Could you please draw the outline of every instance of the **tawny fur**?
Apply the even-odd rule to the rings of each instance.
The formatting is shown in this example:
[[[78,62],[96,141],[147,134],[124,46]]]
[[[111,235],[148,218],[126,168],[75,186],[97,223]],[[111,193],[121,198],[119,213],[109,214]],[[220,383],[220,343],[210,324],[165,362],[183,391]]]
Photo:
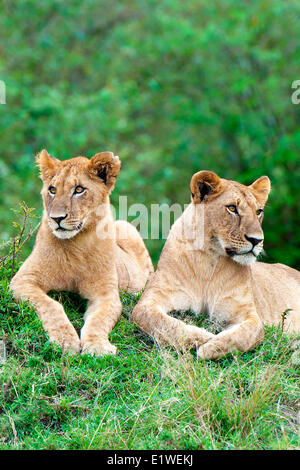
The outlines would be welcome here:
[[[97,355],[116,353],[116,347],[109,342],[108,337],[119,317],[122,310],[118,288],[136,292],[142,289],[153,269],[151,261],[143,241],[136,229],[126,222],[113,220],[109,204],[109,195],[113,188],[121,166],[119,158],[110,152],[104,152],[97,154],[90,160],[84,157],[61,161],[50,156],[44,149],[37,158],[43,182],[42,196],[44,203],[44,213],[33,251],[12,280],[11,285],[15,298],[30,301],[35,307],[50,340],[58,343],[66,349],[76,352],[80,350],[87,353]],[[88,306],[85,316],[85,323],[81,331],[81,341],[65,313],[62,305],[47,295],[50,290],[60,291],[64,290],[76,292],[88,300]],[[75,194],[75,187],[84,187],[83,193]],[[58,223],[55,219],[67,215],[65,218]],[[48,188],[55,188],[55,194],[51,194]]]
[[[234,350],[247,351],[262,342],[264,335],[264,324],[271,325],[282,324],[282,315],[290,308],[284,323],[284,330],[291,332],[300,330],[300,273],[288,266],[255,262],[263,247],[262,212],[270,192],[270,180],[264,176],[248,187],[236,182],[222,179],[212,172],[202,171],[194,175],[191,181],[192,202],[173,226],[161,255],[156,273],[153,275],[131,317],[144,331],[155,337],[158,342],[171,344],[184,349],[197,346],[199,358],[215,359]],[[192,309],[196,313],[206,311],[212,320],[220,325],[225,325],[225,329],[216,335],[195,326],[189,325],[167,314],[173,311]],[[253,238],[258,243],[253,247]]]

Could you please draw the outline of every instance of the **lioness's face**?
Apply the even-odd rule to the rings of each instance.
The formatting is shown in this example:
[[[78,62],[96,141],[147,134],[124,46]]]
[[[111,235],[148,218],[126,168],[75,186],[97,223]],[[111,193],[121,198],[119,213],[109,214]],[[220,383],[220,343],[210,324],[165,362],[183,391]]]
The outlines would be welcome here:
[[[205,204],[205,227],[209,227],[209,238],[212,249],[220,255],[228,257],[240,264],[249,265],[256,261],[263,249],[264,236],[261,224],[263,219],[264,207],[267,200],[270,189],[270,182],[268,177],[262,177],[250,186],[245,186],[237,182],[220,179],[215,173],[209,172],[200,172],[193,176],[191,183],[191,187],[194,203]]]
[[[94,156],[91,160],[84,157],[77,157],[65,161],[61,161],[52,157],[45,150],[40,153],[37,160],[41,171],[41,177],[44,183],[42,193],[49,226],[53,234],[60,239],[68,239],[73,237],[86,228],[95,221],[95,213],[101,205],[108,202],[107,199],[114,185],[116,177],[120,169],[120,160],[110,152],[103,152]]]

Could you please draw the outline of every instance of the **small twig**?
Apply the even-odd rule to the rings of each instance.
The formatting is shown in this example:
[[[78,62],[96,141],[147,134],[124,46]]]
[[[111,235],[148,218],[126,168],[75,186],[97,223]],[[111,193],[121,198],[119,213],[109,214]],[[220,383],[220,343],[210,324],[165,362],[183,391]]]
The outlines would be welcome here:
[[[14,437],[14,445],[17,445],[17,433],[14,422],[13,418],[9,415],[8,414],[10,424],[11,424],[12,429]]]
[[[29,229],[28,233],[24,239],[23,239],[27,226],[28,220],[31,215],[32,209],[29,209],[25,203],[21,204],[21,208],[23,215],[23,219],[22,224],[19,235],[13,239],[12,244],[12,251],[11,255],[12,257],[11,278],[13,277],[14,273],[16,257],[22,248],[25,244],[32,236],[37,229],[39,227],[40,223],[32,229],[32,224],[30,221]],[[6,261],[8,254],[3,261],[1,260],[2,262]]]
[[[281,315],[282,323],[281,328],[283,332],[285,321],[290,311],[291,313],[292,309],[286,309]]]
[[[18,239],[18,246],[19,246],[23,236],[26,226],[27,219],[28,217],[28,213],[24,207],[25,206],[22,206],[22,210],[24,215],[23,223]]]
[[[13,241],[12,254],[12,261],[11,274],[11,278],[13,277],[14,273],[15,262],[16,254],[16,240],[14,237]]]
[[[30,230],[30,231],[27,236],[23,241],[21,244],[21,245],[18,246],[18,250],[16,251],[20,251],[25,244],[31,237],[38,228],[39,228],[40,224],[39,222],[34,228],[33,230],[31,225]]]

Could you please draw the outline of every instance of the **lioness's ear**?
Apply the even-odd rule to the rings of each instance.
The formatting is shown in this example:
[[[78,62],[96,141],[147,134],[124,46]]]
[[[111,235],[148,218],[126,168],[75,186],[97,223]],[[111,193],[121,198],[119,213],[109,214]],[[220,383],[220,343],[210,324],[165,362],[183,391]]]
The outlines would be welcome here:
[[[51,179],[57,171],[59,167],[61,164],[60,160],[57,159],[51,155],[44,149],[36,156],[36,160],[35,158],[37,164],[40,169],[40,176],[43,181],[48,180],[46,179]]]
[[[199,203],[203,201],[207,201],[212,199],[220,194],[223,190],[223,186],[222,181],[218,175],[211,171],[201,171],[195,174],[194,174],[191,180],[190,186],[192,197],[193,203]]]
[[[254,194],[254,195],[259,202],[264,205],[267,201],[271,188],[271,184],[270,179],[266,176],[262,176],[249,186],[252,190]]]
[[[98,177],[103,180],[109,191],[109,194],[113,189],[115,184],[116,178],[120,171],[121,166],[121,162],[118,156],[116,156],[111,152],[106,151],[97,154],[92,157],[89,163],[89,169],[93,175]]]

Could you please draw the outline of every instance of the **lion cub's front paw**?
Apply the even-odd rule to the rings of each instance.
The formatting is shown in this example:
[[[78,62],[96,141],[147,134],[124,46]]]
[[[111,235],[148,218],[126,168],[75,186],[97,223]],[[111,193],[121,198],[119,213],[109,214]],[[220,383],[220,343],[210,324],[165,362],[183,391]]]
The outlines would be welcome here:
[[[73,353],[77,353],[80,352],[81,345],[80,344],[80,340],[75,330],[71,329],[70,330],[64,329],[66,330],[53,330],[50,332],[48,332],[50,342],[54,342],[59,344],[62,348],[62,349]]]
[[[82,354],[88,354],[94,356],[115,355],[116,355],[118,349],[107,340],[93,340],[95,341],[89,340],[91,341],[85,341],[81,343],[82,347]]]

